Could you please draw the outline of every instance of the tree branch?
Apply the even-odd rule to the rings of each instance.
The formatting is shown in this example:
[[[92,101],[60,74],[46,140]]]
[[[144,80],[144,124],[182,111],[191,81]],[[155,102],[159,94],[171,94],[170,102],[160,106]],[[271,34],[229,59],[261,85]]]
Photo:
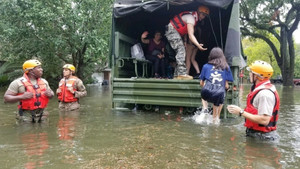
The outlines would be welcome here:
[[[253,33],[246,29],[242,28],[241,27],[242,34],[248,36],[250,36],[254,38],[258,38],[261,39],[267,43],[271,49],[276,59],[279,66],[283,65],[282,64],[282,60],[276,47],[271,40],[264,36],[256,33]]]

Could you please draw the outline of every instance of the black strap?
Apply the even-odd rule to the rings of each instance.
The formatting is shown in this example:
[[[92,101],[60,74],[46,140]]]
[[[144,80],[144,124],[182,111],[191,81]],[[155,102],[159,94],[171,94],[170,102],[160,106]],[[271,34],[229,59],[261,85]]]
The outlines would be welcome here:
[[[174,22],[173,23],[178,30],[179,28],[179,27],[175,21],[174,18],[170,20],[172,21],[170,22]]]

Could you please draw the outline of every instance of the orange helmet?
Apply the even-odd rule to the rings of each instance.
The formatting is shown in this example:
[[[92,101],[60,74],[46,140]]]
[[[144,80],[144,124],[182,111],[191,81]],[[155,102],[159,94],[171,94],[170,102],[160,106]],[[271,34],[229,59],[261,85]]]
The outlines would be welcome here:
[[[68,69],[72,71],[72,72],[76,72],[74,71],[76,70],[74,65],[70,64],[66,64],[62,67],[65,69]]]
[[[204,6],[199,6],[198,8],[198,12],[205,13],[207,15],[209,15],[210,11],[208,7]]]
[[[36,66],[40,66],[41,64],[38,60],[32,59],[33,60],[28,60],[23,63],[23,71],[26,73],[31,69],[35,68]]]
[[[247,66],[247,70],[252,72],[253,73],[257,75],[262,79],[270,79],[273,74],[273,70],[272,66],[268,63],[264,61],[258,60],[256,61],[254,61],[248,68]]]

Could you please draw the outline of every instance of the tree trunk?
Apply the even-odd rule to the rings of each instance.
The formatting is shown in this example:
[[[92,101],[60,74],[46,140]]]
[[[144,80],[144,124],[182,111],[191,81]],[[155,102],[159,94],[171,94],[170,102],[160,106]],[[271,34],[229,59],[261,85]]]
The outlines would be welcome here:
[[[279,65],[281,70],[283,81],[283,85],[286,86],[292,86],[293,84],[293,76],[294,70],[293,72],[294,66],[294,58],[295,57],[291,56],[291,52],[293,52],[294,51],[290,51],[288,47],[289,42],[288,33],[285,27],[281,27],[281,33],[280,31],[281,36],[280,43],[280,50],[282,62],[282,65]]]

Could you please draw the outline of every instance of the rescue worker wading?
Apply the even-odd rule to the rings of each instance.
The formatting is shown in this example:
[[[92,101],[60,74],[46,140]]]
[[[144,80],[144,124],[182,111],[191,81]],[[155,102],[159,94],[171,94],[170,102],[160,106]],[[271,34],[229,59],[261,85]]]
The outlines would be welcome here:
[[[200,6],[197,11],[186,11],[179,14],[174,17],[167,26],[165,35],[169,42],[171,46],[175,51],[176,53],[176,57],[175,55],[177,65],[175,69],[174,76],[177,79],[193,79],[193,77],[188,75],[187,74],[185,62],[186,54],[183,38],[184,35],[188,35],[189,38],[192,43],[200,50],[207,50],[207,48],[203,48],[203,44],[200,44],[197,40],[194,34],[194,27],[198,21],[204,20],[206,16],[209,15],[209,9],[205,6]]]
[[[246,68],[249,72],[250,81],[253,85],[250,92],[247,97],[247,105],[244,110],[236,105],[229,105],[227,108],[230,113],[231,113],[246,117],[245,118],[246,135],[252,137],[258,138],[264,140],[274,140],[279,137],[275,131],[277,128],[278,115],[279,111],[280,101],[278,94],[274,85],[271,84],[270,79],[273,73],[273,69],[269,63],[262,61],[256,61]]]
[[[19,121],[30,122],[40,122],[46,119],[49,113],[44,110],[47,106],[49,99],[53,97],[54,93],[50,88],[48,83],[45,79],[41,78],[43,71],[41,64],[38,60],[28,60],[24,62],[23,67],[24,72],[23,77],[17,79],[12,82],[7,90],[4,95],[4,101],[10,103],[21,102],[18,106],[19,110],[17,114],[17,118]]]
[[[62,110],[70,111],[73,110],[80,109],[79,98],[86,96],[87,93],[82,81],[77,77],[72,75],[75,74],[75,67],[71,64],[67,64],[63,66],[63,75],[64,77],[60,80],[59,85],[59,87],[56,92],[57,95],[60,103],[59,104],[59,108]]]

